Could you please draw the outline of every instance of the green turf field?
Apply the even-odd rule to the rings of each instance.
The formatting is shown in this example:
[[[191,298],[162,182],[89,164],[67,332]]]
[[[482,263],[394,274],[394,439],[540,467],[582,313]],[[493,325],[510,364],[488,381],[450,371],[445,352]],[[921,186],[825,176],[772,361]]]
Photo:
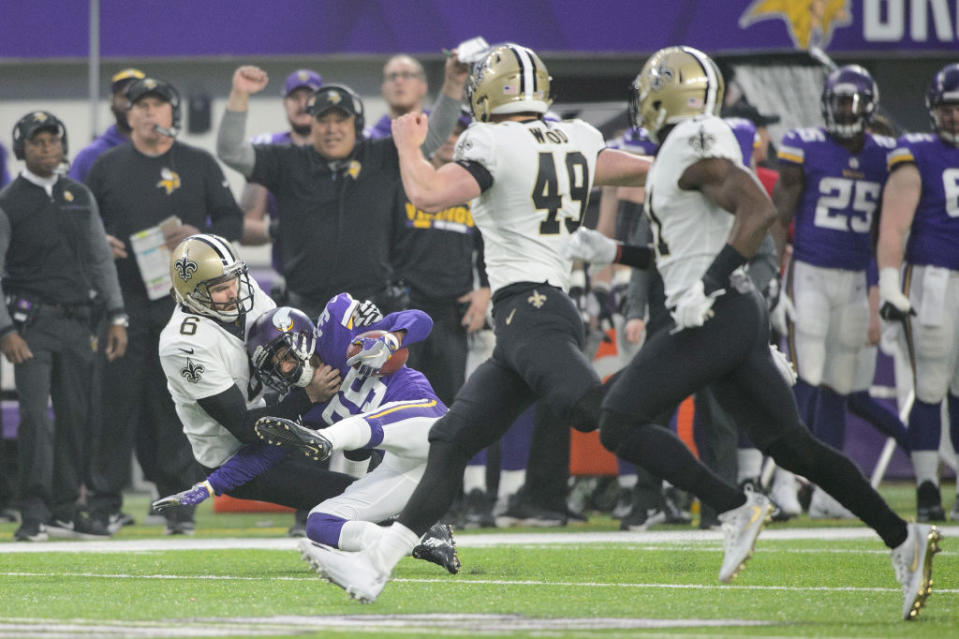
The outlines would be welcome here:
[[[15,526],[0,525],[0,637],[120,637],[361,636],[683,637],[955,637],[959,635],[959,530],[949,525],[935,564],[933,593],[918,622],[900,621],[901,595],[883,544],[860,526],[815,525],[807,520],[773,525],[760,537],[755,557],[732,585],[720,585],[715,577],[723,555],[719,535],[700,535],[690,529],[665,527],[641,534],[614,533],[617,524],[605,516],[593,516],[590,523],[551,531],[462,532],[458,536],[464,571],[453,578],[434,565],[406,558],[376,604],[362,606],[311,573],[285,535],[290,514],[214,515],[207,503],[199,511],[197,537],[182,542],[200,549],[174,549],[158,527],[134,526],[124,530],[111,542],[57,543],[58,552],[43,552],[45,544],[7,544]],[[911,486],[883,488],[895,507],[905,514],[912,505]],[[133,514],[145,512],[145,498],[134,498],[126,504]],[[942,490],[951,507],[951,489]]]

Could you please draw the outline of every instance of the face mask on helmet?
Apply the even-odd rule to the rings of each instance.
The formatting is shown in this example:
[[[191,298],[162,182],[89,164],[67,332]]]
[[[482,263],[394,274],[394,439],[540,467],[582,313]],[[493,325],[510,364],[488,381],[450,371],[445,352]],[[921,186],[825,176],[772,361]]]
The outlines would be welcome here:
[[[864,132],[875,111],[879,98],[878,87],[868,72],[860,65],[847,65],[830,73],[826,80],[821,98],[821,110],[827,131],[834,136],[843,139],[851,139]]]
[[[253,308],[253,291],[246,264],[237,258],[230,244],[223,238],[209,234],[193,235],[182,241],[171,255],[170,272],[177,301],[195,313],[227,322],[236,321]]]
[[[940,70],[934,77],[926,93],[926,105],[933,130],[946,142],[954,146],[959,146],[959,63],[953,63]]]
[[[629,116],[632,127],[645,127],[655,143],[663,143],[665,129],[684,120],[706,114],[718,115],[724,93],[724,81],[716,64],[709,56],[691,47],[681,46],[661,49],[651,56],[630,86],[629,97]]]
[[[549,96],[551,79],[545,65],[535,52],[518,44],[508,43],[493,46],[483,59],[475,64],[467,84],[467,99],[474,119],[480,122],[489,122],[491,116],[497,114],[531,113],[546,114],[551,104]]]
[[[260,316],[251,327],[247,341],[247,348],[256,376],[263,384],[276,391],[285,394],[295,387],[304,387],[310,383],[314,370],[310,362],[316,343],[316,326],[303,312],[289,307],[277,307]]]

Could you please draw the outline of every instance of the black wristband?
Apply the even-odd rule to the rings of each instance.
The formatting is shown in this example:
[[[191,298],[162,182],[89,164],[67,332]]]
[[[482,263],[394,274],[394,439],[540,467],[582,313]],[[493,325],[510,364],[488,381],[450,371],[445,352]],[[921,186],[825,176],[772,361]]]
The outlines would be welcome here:
[[[716,290],[724,288],[727,284],[730,276],[735,270],[747,262],[747,258],[740,253],[730,244],[726,243],[720,252],[718,253],[702,278],[704,283],[704,293],[708,295]]]
[[[642,269],[648,269],[653,260],[653,251],[649,246],[618,244],[616,257],[614,261],[617,263]]]

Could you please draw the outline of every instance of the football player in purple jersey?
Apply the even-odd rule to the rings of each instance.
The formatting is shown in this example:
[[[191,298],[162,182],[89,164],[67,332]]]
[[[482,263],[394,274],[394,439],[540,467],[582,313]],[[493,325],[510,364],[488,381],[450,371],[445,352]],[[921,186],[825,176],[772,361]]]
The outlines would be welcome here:
[[[877,255],[879,271],[880,314],[887,320],[903,322],[902,338],[914,369],[915,398],[909,417],[909,439],[917,483],[917,520],[922,521],[942,521],[945,517],[940,498],[937,472],[941,431],[941,405],[947,397],[953,447],[959,447],[959,79],[959,64],[948,64],[935,75],[925,95],[933,132],[901,136],[895,149],[888,157],[889,178],[884,189]],[[959,519],[959,501],[949,514],[953,520]]]
[[[779,148],[780,177],[773,195],[782,229],[794,221],[793,259],[788,270],[786,292],[796,313],[787,327],[789,350],[799,376],[795,391],[801,414],[818,438],[841,451],[845,440],[845,398],[852,392],[858,356],[867,343],[870,314],[866,269],[873,254],[872,245],[873,219],[887,175],[886,155],[896,145],[891,138],[871,134],[866,129],[879,101],[879,90],[869,73],[859,65],[847,65],[828,74],[820,101],[825,126],[791,130],[785,135]],[[815,490],[810,508],[811,517],[852,517],[822,490]],[[784,233],[777,242],[780,255],[784,245]]]

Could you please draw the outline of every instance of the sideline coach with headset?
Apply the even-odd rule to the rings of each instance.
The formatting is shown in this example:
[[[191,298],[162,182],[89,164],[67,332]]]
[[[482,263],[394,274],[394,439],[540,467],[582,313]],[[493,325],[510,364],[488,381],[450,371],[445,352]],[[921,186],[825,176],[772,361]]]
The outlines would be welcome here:
[[[14,366],[21,420],[19,432],[19,496],[22,524],[13,536],[20,541],[43,541],[49,535],[67,537],[107,536],[107,530],[76,509],[88,457],[88,417],[95,346],[90,322],[92,291],[101,297],[111,323],[104,341],[106,360],[122,359],[127,341],[123,300],[95,201],[86,186],[56,173],[67,154],[67,134],[63,123],[50,112],[36,111],[23,116],[12,130],[15,156],[27,164],[21,175],[0,193],[0,265],[2,269],[0,316],[0,350]],[[56,420],[51,421],[46,407],[52,398]]]
[[[175,304],[166,287],[158,286],[148,291],[130,243],[131,236],[176,215],[182,225],[164,229],[165,245],[172,250],[182,239],[200,232],[212,233],[237,241],[242,234],[242,214],[215,159],[208,152],[176,141],[181,112],[180,95],[170,83],[147,76],[128,86],[126,93],[130,106],[127,117],[131,130],[131,140],[100,155],[85,180],[96,198],[113,251],[130,321],[128,354],[124,359],[106,364],[103,377],[103,423],[91,474],[92,492],[91,507],[116,528],[121,518],[122,491],[129,479],[129,455],[136,439],[138,459],[148,480],[155,482],[160,495],[172,494],[190,487],[201,476],[169,395],[157,351],[160,332],[169,320]],[[167,512],[167,534],[188,534],[193,532],[193,515],[190,506]]]
[[[268,81],[265,71],[253,66],[242,66],[235,71],[228,104],[218,132],[217,151],[220,159],[252,181],[267,187],[276,198],[280,214],[275,237],[280,243],[282,264],[291,303],[313,319],[321,313],[327,301],[339,292],[349,292],[355,299],[372,299],[386,313],[406,307],[390,282],[393,277],[391,254],[403,218],[396,208],[396,190],[402,188],[396,147],[391,137],[374,140],[363,139],[364,114],[362,99],[352,90],[344,85],[326,84],[317,91],[307,106],[312,116],[312,144],[304,146],[250,145],[244,134],[249,96],[264,89]],[[458,119],[467,69],[451,56],[447,61],[443,89],[430,116],[430,134],[423,148],[430,153],[446,140]]]

